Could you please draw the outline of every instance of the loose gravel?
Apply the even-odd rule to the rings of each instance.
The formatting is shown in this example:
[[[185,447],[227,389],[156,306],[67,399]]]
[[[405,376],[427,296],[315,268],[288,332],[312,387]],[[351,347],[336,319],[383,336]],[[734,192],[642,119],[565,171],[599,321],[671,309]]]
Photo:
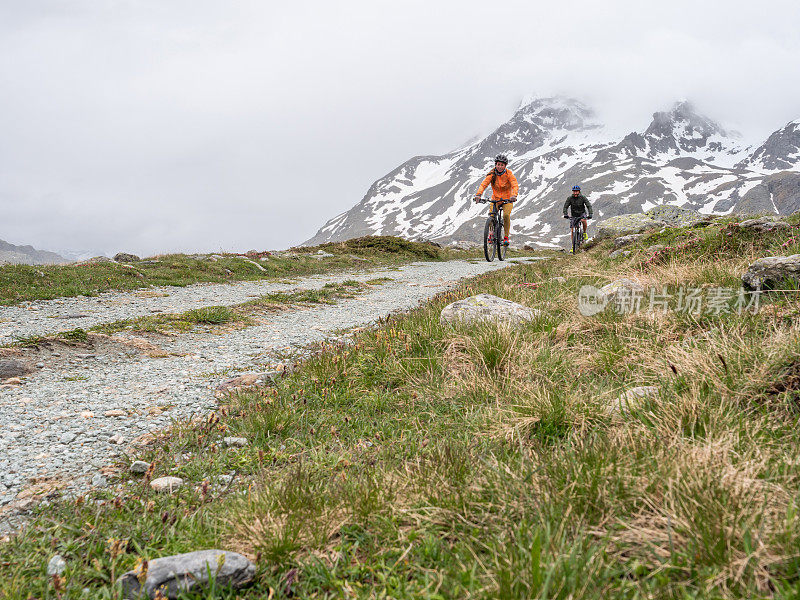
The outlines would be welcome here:
[[[25,307],[0,307],[7,342],[10,335],[42,335],[149,314],[154,311],[181,312],[203,306],[237,304],[269,292],[319,288],[328,283],[352,279],[366,281],[380,277],[393,278],[354,298],[341,300],[336,305],[322,305],[274,314],[252,326],[224,333],[200,330],[167,339],[159,344],[169,356],[153,359],[142,353],[78,354],[51,366],[46,364],[20,386],[0,390],[0,534],[18,526],[25,507],[18,506],[27,488],[42,481],[59,482],[61,489],[69,493],[81,493],[92,486],[103,487],[108,484],[99,470],[121,458],[129,442],[141,435],[167,429],[173,421],[207,414],[218,406],[213,392],[221,382],[243,372],[261,372],[278,368],[287,353],[301,352],[307,345],[327,339],[336,332],[364,326],[392,312],[409,309],[456,284],[460,279],[503,268],[522,259],[500,263],[453,261],[442,263],[414,263],[395,269],[353,272],[303,278],[291,284],[268,282],[246,282],[148,290],[149,294],[113,292],[94,299],[85,297],[41,302]]]

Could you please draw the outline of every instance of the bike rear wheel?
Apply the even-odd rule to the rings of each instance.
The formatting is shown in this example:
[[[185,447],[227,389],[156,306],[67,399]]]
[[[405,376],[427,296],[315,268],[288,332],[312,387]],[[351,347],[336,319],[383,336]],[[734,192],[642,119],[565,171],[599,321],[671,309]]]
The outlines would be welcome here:
[[[485,257],[488,262],[493,262],[496,252],[496,237],[495,233],[496,231],[494,218],[491,217],[487,219],[484,230],[484,251]]]

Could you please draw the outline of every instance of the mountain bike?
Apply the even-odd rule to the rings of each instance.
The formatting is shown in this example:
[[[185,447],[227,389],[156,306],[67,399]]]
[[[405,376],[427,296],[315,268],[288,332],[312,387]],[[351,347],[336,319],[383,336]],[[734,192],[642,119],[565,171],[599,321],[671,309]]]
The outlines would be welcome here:
[[[577,253],[584,241],[583,230],[581,226],[581,222],[586,216],[584,214],[577,216],[566,216],[564,217],[570,220],[571,234],[572,252]]]
[[[503,244],[503,206],[507,201],[502,199],[498,200],[488,200],[480,199],[481,203],[492,202],[492,208],[484,228],[483,241],[485,258],[488,262],[492,262],[496,255],[501,261],[505,259],[507,252],[507,246]]]

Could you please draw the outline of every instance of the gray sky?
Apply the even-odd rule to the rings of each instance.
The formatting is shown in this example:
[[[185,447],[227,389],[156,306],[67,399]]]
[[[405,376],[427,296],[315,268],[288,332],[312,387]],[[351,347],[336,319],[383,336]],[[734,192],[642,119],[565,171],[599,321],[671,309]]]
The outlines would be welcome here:
[[[626,130],[645,128],[653,111],[665,109],[676,99],[689,98],[707,115],[738,130],[755,143],[799,115],[800,4],[796,0],[647,2],[562,0],[558,2],[433,0],[292,1],[220,0],[0,0],[0,239],[44,248],[149,254],[170,251],[275,249],[302,242],[328,219],[358,202],[372,182],[413,155],[443,153],[507,120],[523,95],[560,93],[578,96],[593,105],[608,123]]]

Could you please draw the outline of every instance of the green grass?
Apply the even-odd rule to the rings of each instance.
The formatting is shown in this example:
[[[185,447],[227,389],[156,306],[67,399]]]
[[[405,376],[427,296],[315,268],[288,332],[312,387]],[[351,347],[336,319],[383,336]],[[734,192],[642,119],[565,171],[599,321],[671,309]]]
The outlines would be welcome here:
[[[97,491],[80,503],[63,500],[37,510],[29,529],[0,547],[0,598],[57,597],[43,570],[54,551],[68,560],[60,597],[114,597],[111,576],[133,567],[137,560],[208,547],[245,551],[259,565],[256,583],[247,590],[220,592],[222,598],[352,597],[357,598],[795,598],[800,581],[800,328],[796,293],[776,292],[764,297],[758,314],[688,315],[684,313],[581,316],[577,309],[578,289],[622,276],[637,277],[647,285],[702,286],[713,276],[732,286],[748,262],[765,253],[792,252],[782,232],[755,239],[722,223],[702,230],[702,243],[644,265],[645,244],[627,261],[610,260],[603,244],[579,256],[521,265],[475,278],[416,310],[357,335],[352,344],[321,345],[303,365],[271,387],[230,396],[219,414],[202,422],[182,423],[137,457],[155,462],[153,477],[173,473],[193,483],[174,497],[157,496],[121,467],[122,491]],[[483,291],[541,309],[544,315],[517,328],[487,325],[453,327],[439,323],[440,310],[449,302]],[[610,409],[621,392],[640,385],[656,386],[659,394],[616,412]],[[221,447],[223,435],[246,436],[251,445],[237,450]],[[213,484],[221,474],[236,474],[230,488]],[[721,249],[710,268],[709,247]]]
[[[427,243],[410,242],[389,236],[370,236],[339,243],[330,243],[314,247],[292,248],[293,256],[272,255],[265,261],[256,260],[261,269],[246,256],[223,253],[218,260],[197,259],[183,254],[157,256],[142,262],[123,265],[112,263],[52,266],[0,265],[0,305],[12,305],[22,302],[83,295],[92,296],[108,290],[130,290],[159,286],[185,286],[199,282],[225,282],[245,280],[276,279],[344,270],[388,266],[421,260],[433,261],[470,256],[474,253],[439,248]],[[335,256],[320,259],[315,253],[321,249]]]

